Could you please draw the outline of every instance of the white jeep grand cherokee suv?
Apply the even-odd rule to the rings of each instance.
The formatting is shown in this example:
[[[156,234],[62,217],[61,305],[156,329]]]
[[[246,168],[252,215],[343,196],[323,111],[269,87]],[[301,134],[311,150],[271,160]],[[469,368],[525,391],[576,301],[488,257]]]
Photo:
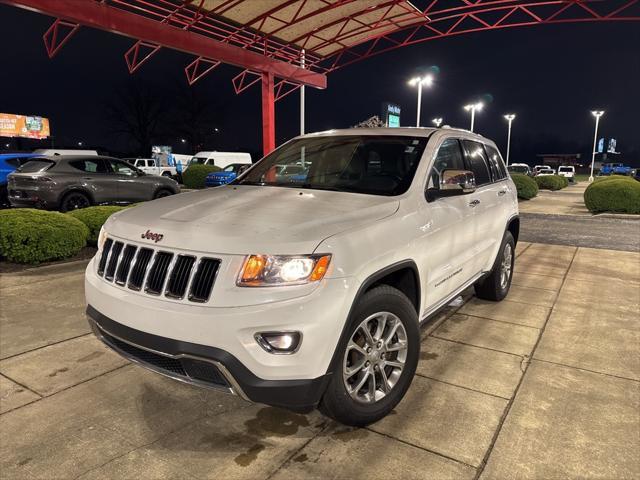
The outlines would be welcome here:
[[[111,348],[135,362],[174,379],[231,392],[251,401],[302,411],[318,406],[324,413],[345,424],[364,425],[382,418],[398,404],[411,384],[419,357],[420,323],[472,284],[479,297],[496,301],[503,299],[509,290],[519,225],[516,189],[493,142],[464,130],[396,128],[341,130],[301,136],[281,146],[227,186],[160,199],[110,216],[99,237],[99,251],[86,270],[87,313],[95,334]],[[283,176],[277,173],[282,164],[304,167],[301,174]]]

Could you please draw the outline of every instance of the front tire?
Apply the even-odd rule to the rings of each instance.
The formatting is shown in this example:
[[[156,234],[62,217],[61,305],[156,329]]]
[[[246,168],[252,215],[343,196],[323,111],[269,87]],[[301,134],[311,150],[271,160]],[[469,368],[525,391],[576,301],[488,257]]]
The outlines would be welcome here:
[[[166,197],[174,194],[173,193],[173,192],[167,189],[160,189],[155,193],[154,198],[155,199]]]
[[[346,425],[365,426],[384,418],[402,400],[412,381],[418,362],[420,343],[420,335],[416,310],[408,298],[401,291],[386,285],[381,285],[365,293],[355,306],[349,322],[347,333],[338,346],[338,355],[330,381],[319,406],[322,413]]]
[[[507,231],[504,236],[494,265],[489,275],[474,285],[477,298],[493,301],[502,301],[507,295],[510,288],[513,272],[515,260],[515,242],[511,232]]]

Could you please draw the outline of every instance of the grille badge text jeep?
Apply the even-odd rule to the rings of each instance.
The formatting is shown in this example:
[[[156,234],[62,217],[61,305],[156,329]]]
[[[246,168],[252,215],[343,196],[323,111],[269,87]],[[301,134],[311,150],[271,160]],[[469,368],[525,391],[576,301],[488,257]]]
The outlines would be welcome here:
[[[148,230],[140,236],[142,239],[146,239],[154,241],[156,243],[160,242],[163,238],[163,235],[158,233],[154,233],[149,230]]]

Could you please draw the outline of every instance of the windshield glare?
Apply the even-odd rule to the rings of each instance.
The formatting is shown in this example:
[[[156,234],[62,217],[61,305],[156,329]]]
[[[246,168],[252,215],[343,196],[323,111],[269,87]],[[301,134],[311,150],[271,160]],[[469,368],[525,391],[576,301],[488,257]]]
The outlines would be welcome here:
[[[403,136],[358,136],[354,135],[307,138],[295,140],[284,145],[263,159],[242,178],[233,183],[243,185],[258,185],[317,189],[390,196],[402,194],[409,188],[428,139]]]

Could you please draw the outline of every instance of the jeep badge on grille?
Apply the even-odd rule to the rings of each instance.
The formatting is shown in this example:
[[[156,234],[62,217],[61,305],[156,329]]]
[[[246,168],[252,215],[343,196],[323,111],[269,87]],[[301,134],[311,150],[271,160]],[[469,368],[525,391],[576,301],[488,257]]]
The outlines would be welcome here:
[[[140,236],[142,239],[146,239],[154,241],[156,243],[160,242],[163,238],[163,235],[158,233],[154,233],[149,230],[148,230]]]

